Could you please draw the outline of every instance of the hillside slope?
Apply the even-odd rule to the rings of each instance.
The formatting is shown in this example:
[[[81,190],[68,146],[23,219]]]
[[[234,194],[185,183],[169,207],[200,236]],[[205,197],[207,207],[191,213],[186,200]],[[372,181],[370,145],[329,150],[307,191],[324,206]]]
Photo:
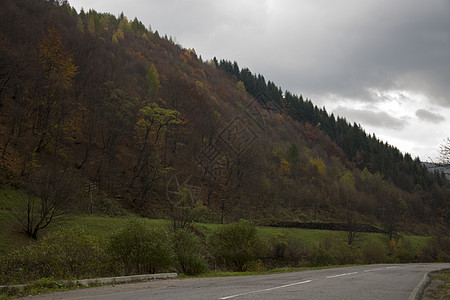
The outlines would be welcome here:
[[[40,0],[3,0],[0,5],[0,140],[2,183],[14,186],[55,205],[58,210],[91,213],[106,199],[116,199],[124,208],[148,217],[167,217],[194,207],[196,218],[217,222],[248,218],[266,224],[282,221],[358,222],[369,223],[389,231],[406,230],[420,233],[424,225],[449,228],[449,186],[442,173],[430,174],[422,164],[373,136],[367,136],[361,127],[317,108],[311,101],[282,90],[273,83],[227,61],[202,61],[192,49],[185,49],[168,38],[146,28],[136,19],[132,21],[106,13],[75,11],[69,4]]]

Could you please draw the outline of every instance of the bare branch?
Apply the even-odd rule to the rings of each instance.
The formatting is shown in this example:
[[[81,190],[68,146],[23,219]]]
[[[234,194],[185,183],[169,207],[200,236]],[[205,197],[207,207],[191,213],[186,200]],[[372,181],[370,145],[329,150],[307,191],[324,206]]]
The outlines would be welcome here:
[[[450,139],[449,137],[445,139],[444,138],[444,142],[441,146],[440,144],[440,155],[439,159],[442,164],[450,164]]]

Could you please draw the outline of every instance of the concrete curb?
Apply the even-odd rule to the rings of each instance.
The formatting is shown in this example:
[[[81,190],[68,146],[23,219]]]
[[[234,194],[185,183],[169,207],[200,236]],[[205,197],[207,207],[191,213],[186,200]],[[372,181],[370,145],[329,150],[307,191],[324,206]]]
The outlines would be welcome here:
[[[423,278],[422,279],[417,285],[412,292],[408,298],[408,300],[418,300],[422,297],[424,290],[431,280],[429,271],[428,273],[424,274]]]
[[[178,274],[176,273],[160,273],[158,274],[154,274],[136,275],[116,277],[76,280],[63,281],[57,282],[64,286],[74,286],[78,285],[87,286],[100,284],[123,283],[141,281],[157,280],[170,279],[177,278]],[[32,286],[32,284],[25,284],[21,285],[5,286],[0,286],[0,292],[10,291],[15,289],[23,291],[29,286]]]

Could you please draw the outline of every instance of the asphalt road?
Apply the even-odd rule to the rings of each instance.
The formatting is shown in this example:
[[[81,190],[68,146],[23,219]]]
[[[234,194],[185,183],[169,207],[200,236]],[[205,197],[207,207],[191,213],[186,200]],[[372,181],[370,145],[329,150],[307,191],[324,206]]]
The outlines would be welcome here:
[[[86,299],[105,300],[128,299],[219,299],[223,300],[228,299],[343,299],[403,299],[412,300],[419,287],[424,281],[428,272],[446,268],[450,268],[450,263],[444,264],[420,264],[372,265],[288,273],[267,275],[231,277],[209,278],[179,279],[100,287],[32,297],[26,299]]]

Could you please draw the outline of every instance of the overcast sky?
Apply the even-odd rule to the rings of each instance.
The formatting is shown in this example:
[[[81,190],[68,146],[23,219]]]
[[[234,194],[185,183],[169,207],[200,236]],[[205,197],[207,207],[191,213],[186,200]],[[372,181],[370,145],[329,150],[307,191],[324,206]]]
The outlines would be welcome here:
[[[259,73],[282,88],[311,99],[315,104],[362,126],[367,133],[375,133],[377,137],[424,161],[437,158],[439,146],[445,138],[450,136],[450,1],[444,0],[220,0],[68,0],[78,11],[82,6],[86,11],[92,8],[100,12],[109,12],[118,16],[122,11],[130,20],[137,17],[143,24],[171,37],[185,48],[193,48],[205,60],[215,57],[238,62],[240,67],[248,67],[253,73]]]

